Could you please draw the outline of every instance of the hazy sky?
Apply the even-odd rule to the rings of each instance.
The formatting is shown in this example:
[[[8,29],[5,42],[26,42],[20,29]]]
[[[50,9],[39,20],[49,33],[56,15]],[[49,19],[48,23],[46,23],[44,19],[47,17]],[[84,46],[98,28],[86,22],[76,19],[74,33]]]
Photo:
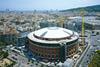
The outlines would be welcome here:
[[[87,6],[96,5],[100,5],[100,0],[0,0],[0,10],[8,9],[15,10],[35,10],[33,9],[40,10],[48,10],[53,9],[54,10],[59,9],[57,10],[67,9],[79,7]]]

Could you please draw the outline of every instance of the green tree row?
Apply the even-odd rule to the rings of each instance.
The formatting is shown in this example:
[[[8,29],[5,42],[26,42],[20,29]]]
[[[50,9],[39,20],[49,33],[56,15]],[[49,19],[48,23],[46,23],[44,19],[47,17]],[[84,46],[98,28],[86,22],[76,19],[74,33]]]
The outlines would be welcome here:
[[[96,51],[95,55],[94,55],[92,60],[88,66],[89,67],[100,67],[100,50],[99,50],[97,51]]]

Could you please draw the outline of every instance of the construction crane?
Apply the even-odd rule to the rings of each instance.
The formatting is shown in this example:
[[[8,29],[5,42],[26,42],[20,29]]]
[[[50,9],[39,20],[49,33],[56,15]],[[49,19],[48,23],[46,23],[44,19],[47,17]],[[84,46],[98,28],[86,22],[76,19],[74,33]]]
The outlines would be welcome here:
[[[81,10],[82,23],[82,29],[81,33],[82,37],[82,43],[83,47],[85,44],[85,37],[84,39],[85,31],[85,26],[84,22],[85,24],[84,17],[84,9]]]

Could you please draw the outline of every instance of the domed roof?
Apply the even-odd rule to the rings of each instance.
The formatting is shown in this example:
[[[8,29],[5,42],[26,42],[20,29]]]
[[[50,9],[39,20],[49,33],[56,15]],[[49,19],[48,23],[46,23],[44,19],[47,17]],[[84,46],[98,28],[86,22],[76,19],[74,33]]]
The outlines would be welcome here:
[[[68,37],[74,34],[73,33],[73,32],[67,29],[56,27],[47,27],[49,28],[45,28],[35,31],[34,34],[36,36],[44,38],[61,38]]]
[[[75,35],[79,36],[78,35],[77,33],[67,29],[58,27],[45,27],[47,28],[43,28],[39,30],[33,32],[28,35],[28,38],[32,40],[37,40],[38,41],[42,40],[43,42],[43,40],[50,41],[58,41],[68,39],[70,40],[71,38],[75,37]],[[78,38],[78,37],[77,36],[77,38]]]

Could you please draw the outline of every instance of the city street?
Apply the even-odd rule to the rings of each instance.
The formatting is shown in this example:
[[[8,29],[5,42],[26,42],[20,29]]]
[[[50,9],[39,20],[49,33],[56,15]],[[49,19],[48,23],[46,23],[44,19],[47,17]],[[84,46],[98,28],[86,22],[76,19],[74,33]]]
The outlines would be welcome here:
[[[88,42],[90,40],[90,47],[84,56],[82,61],[81,62],[80,66],[78,67],[88,67],[89,62],[90,63],[94,53],[96,50],[100,50],[100,46],[98,42],[98,45],[97,42],[100,38],[100,35],[96,36],[91,36],[91,38],[92,39],[88,39]]]

